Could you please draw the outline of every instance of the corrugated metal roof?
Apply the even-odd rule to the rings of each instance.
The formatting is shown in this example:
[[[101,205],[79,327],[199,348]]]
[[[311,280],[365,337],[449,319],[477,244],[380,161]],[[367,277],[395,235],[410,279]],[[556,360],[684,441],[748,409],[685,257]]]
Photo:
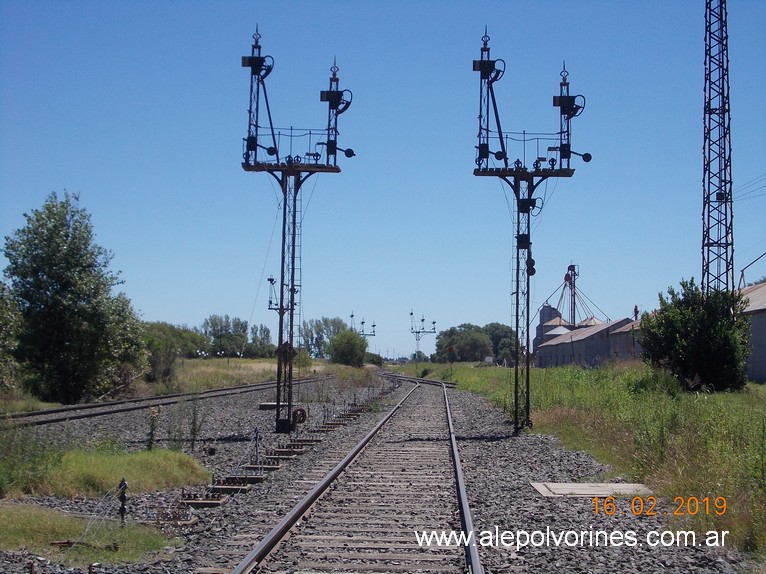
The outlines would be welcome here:
[[[566,320],[560,317],[557,317],[543,324],[546,325],[570,325],[570,323]]]
[[[545,336],[557,336],[571,332],[571,329],[566,327],[567,326],[560,326],[556,327],[546,333],[545,332]]]
[[[746,310],[746,313],[754,313],[754,312],[766,310],[766,283],[762,283],[744,288],[741,292],[749,301],[749,304]]]
[[[590,326],[595,325],[604,324],[604,322],[594,316],[591,316],[578,323],[578,326]]]
[[[640,331],[640,326],[641,320],[639,319],[630,322],[624,326],[619,328],[612,332],[612,334],[628,332],[632,331]]]
[[[609,323],[603,323],[584,328],[574,330],[559,336],[551,340],[541,344],[539,347],[548,346],[577,341],[585,339],[598,333],[603,330],[614,328],[616,323],[620,323],[623,321],[627,321],[627,318]]]

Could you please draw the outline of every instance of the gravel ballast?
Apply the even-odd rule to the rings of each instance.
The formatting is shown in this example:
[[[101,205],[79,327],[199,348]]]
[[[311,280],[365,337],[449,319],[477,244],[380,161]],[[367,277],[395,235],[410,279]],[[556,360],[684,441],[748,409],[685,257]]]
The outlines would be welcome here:
[[[664,512],[672,512],[672,507],[661,500],[657,506],[657,516],[634,516],[630,509],[630,498],[616,500],[618,511],[614,516],[596,515],[591,497],[544,498],[529,484],[533,482],[610,482],[603,478],[608,470],[587,454],[564,450],[556,438],[527,433],[514,438],[512,425],[499,409],[492,407],[483,397],[455,390],[451,395],[463,466],[470,498],[475,531],[489,533],[508,531],[505,544],[485,536],[486,545],[480,547],[482,562],[487,573],[523,572],[578,573],[586,574],[605,573],[646,574],[650,573],[705,574],[741,572],[741,561],[737,553],[726,549],[704,547],[704,539],[699,533],[696,542],[703,546],[683,547],[649,546],[657,540],[651,532],[675,531],[680,527],[669,524]],[[598,531],[606,532],[611,543],[605,547],[603,535],[596,537]],[[520,547],[516,542],[526,542],[529,534],[529,543]]]

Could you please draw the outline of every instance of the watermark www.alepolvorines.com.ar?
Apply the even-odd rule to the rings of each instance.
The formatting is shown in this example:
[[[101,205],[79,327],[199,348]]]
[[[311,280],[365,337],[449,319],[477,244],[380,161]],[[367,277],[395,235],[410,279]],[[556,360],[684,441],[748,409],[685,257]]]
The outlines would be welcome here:
[[[485,530],[474,536],[474,532],[447,530],[414,531],[418,546],[427,547],[467,546],[474,543],[481,547],[513,548],[517,551],[527,547],[565,547],[569,548],[618,547],[622,546],[633,547],[638,546],[661,547],[723,547],[729,531],[709,531],[702,533],[684,530],[651,530],[643,536],[632,530],[555,530],[548,527],[544,530],[501,530],[497,527],[492,530]]]

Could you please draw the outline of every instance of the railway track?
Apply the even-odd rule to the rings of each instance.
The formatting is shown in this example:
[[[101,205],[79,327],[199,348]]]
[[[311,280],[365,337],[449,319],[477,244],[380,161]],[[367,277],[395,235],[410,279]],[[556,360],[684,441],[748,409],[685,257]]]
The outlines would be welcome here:
[[[231,570],[231,574],[247,574],[255,572],[276,572],[297,574],[385,572],[483,573],[475,544],[428,548],[417,543],[416,532],[445,531],[468,532],[473,530],[450,414],[446,387],[416,383],[412,389],[291,511]],[[255,537],[243,532],[232,543],[232,547],[242,548],[242,542]]]
[[[37,426],[74,420],[108,415],[173,404],[188,400],[206,400],[228,396],[275,389],[276,381],[266,382],[208,390],[196,393],[180,393],[148,398],[142,398],[67,406],[39,411],[13,413],[7,416],[15,426]],[[300,378],[293,381],[294,386],[332,379],[330,375]]]

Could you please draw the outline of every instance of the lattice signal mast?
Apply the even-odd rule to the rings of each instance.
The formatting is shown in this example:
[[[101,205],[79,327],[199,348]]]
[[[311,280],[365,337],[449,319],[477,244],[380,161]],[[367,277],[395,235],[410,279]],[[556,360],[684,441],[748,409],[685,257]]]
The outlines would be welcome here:
[[[282,248],[279,292],[269,299],[269,308],[277,311],[279,317],[278,356],[276,395],[276,433],[289,433],[294,427],[292,383],[293,377],[293,359],[296,353],[295,339],[299,329],[300,313],[301,266],[300,262],[301,240],[301,185],[311,176],[318,173],[338,173],[342,170],[337,165],[337,154],[340,150],[348,158],[355,156],[353,150],[338,147],[338,117],[347,110],[351,103],[352,95],[349,90],[339,90],[338,66],[333,63],[328,90],[320,91],[320,101],[328,103],[327,128],[314,130],[282,130],[274,127],[265,81],[274,68],[273,57],[262,55],[261,36],[256,28],[250,56],[242,56],[242,66],[251,70],[248,136],[244,138],[243,169],[249,172],[264,172],[272,176],[279,184],[283,195],[282,224]],[[294,154],[293,149],[302,144],[306,146],[303,154]],[[275,288],[276,279],[270,278],[269,283]],[[288,153],[281,152],[283,144]]]
[[[350,329],[355,332],[364,337],[371,337],[375,336],[376,325],[373,321],[372,327],[372,331],[365,331],[365,325],[366,321],[362,318],[360,330],[356,330],[354,318],[355,316],[352,310],[350,317],[351,320],[350,325]]]
[[[735,289],[734,278],[733,208],[731,158],[727,17],[726,0],[707,0],[705,12],[705,83],[704,126],[703,206],[702,273],[701,286],[704,293]]]
[[[423,336],[429,334],[435,334],[436,330],[435,325],[437,321],[431,321],[431,327],[427,329],[425,317],[422,315],[418,325],[415,318],[414,312],[411,310],[410,314],[411,320],[411,327],[410,332],[415,336],[416,342],[416,363],[419,358],[420,352],[419,343]]]
[[[485,28],[479,60],[473,60],[473,70],[480,73],[480,94],[478,142],[474,175],[498,177],[510,186],[516,199],[516,235],[515,286],[513,297],[517,343],[515,351],[514,384],[514,425],[516,433],[531,425],[529,389],[530,345],[530,277],[535,274],[535,261],[532,256],[531,227],[532,212],[538,205],[534,194],[539,184],[550,178],[572,177],[575,170],[569,166],[572,155],[580,156],[587,164],[591,159],[591,154],[574,152],[571,147],[571,120],[581,114],[585,106],[585,98],[580,95],[572,96],[569,92],[568,73],[565,66],[561,73],[560,94],[553,97],[553,106],[560,109],[560,128],[558,133],[550,134],[548,138],[531,138],[536,140],[551,139],[559,145],[547,147],[547,156],[537,155],[530,170],[520,158],[509,164],[507,135],[503,132],[493,85],[504,75],[505,61],[490,57],[489,38]]]

